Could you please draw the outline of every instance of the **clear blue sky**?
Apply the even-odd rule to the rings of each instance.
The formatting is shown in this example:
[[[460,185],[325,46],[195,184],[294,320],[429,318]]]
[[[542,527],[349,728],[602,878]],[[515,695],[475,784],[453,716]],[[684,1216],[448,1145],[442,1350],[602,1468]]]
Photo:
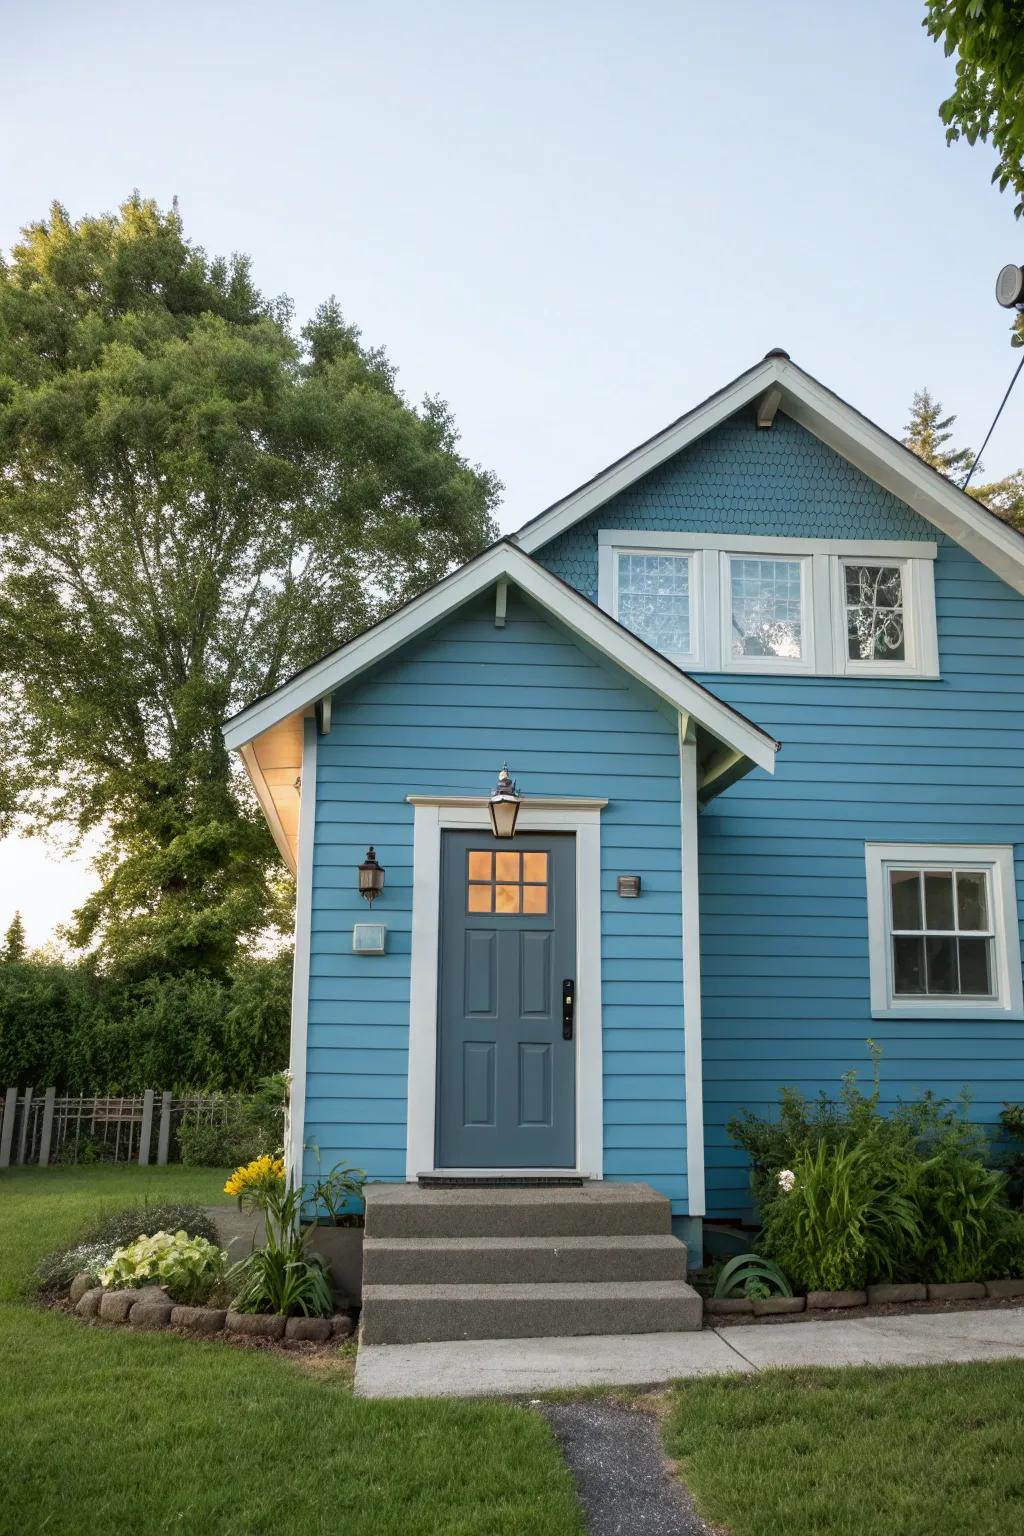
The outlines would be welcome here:
[[[988,179],[995,159],[988,147],[946,146],[936,108],[952,82],[952,65],[919,26],[923,8],[909,1],[694,4],[687,0],[573,0],[233,3],[0,2],[5,84],[0,99],[0,248],[56,197],[75,215],[113,208],[134,186],[166,203],[177,193],[188,233],[211,251],[247,250],[262,288],[292,295],[301,318],[332,292],[369,341],[386,345],[410,397],[438,391],[453,405],[468,455],[497,471],[507,486],[501,525],[512,528],[778,345],[890,431],[901,432],[913,390],[926,383],[958,417],[964,440],[978,445],[1014,367],[1006,317],[992,298],[997,268],[1024,257],[1024,230]],[[987,472],[1000,475],[1024,462],[1024,383],[986,455]],[[13,852],[0,853],[0,923],[9,907]]]

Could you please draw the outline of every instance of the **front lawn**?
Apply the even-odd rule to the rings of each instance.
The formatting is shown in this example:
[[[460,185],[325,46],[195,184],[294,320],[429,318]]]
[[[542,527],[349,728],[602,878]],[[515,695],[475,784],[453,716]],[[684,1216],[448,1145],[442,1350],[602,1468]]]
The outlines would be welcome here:
[[[207,1531],[223,1536],[310,1536],[342,1531],[351,1536],[573,1536],[581,1530],[571,1481],[543,1418],[517,1406],[444,1401],[391,1403],[354,1401],[342,1369],[308,1369],[298,1362],[240,1346],[94,1327],[32,1305],[25,1294],[39,1254],[74,1237],[94,1212],[141,1197],[215,1201],[224,1175],[199,1169],[97,1169],[16,1170],[0,1174],[0,1350],[6,1388],[0,1396],[0,1477],[4,1529],[47,1532],[47,1536],[149,1536],[153,1533]]]
[[[934,1536],[938,1532],[970,1532],[972,1536],[1004,1536],[1024,1529],[1024,1361],[937,1367],[842,1369],[769,1372],[681,1384],[672,1392],[665,1444],[705,1518],[736,1536]]]

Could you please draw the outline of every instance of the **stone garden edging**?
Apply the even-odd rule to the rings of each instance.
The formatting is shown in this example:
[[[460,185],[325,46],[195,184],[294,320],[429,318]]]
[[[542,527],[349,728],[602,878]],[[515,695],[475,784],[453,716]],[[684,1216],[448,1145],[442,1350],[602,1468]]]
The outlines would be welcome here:
[[[324,1343],[349,1337],[354,1331],[353,1319],[346,1314],[336,1314],[330,1318],[286,1317],[277,1315],[237,1313],[229,1309],[175,1304],[162,1287],[150,1286],[126,1290],[110,1290],[80,1283],[87,1277],[80,1276],[73,1285],[70,1298],[77,1316],[85,1319],[149,1330],[169,1328],[181,1329],[208,1336],[223,1333],[280,1341]]]
[[[903,1304],[991,1299],[1004,1300],[1024,1297],[1024,1278],[1014,1279],[999,1279],[982,1282],[887,1284],[869,1286],[864,1290],[812,1291],[805,1297],[752,1299],[746,1298],[709,1298],[705,1300],[705,1311],[715,1317],[738,1315],[760,1316],[808,1311],[846,1310],[868,1305]]]

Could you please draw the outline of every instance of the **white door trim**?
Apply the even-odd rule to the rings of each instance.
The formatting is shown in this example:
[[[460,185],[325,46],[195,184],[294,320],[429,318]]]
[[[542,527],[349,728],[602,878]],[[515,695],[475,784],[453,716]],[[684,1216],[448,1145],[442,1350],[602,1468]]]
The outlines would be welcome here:
[[[450,798],[415,795],[407,797],[414,807],[413,878],[408,1072],[406,1181],[415,1182],[422,1173],[445,1172],[435,1168],[438,974],[439,953],[441,832],[448,829],[490,829],[487,801],[453,804]],[[600,804],[548,799],[541,805],[522,804],[516,829],[533,832],[572,832],[576,838],[577,948],[576,1023],[577,1058],[576,1167],[561,1171],[597,1179],[603,1177],[603,1060],[602,1056]]]

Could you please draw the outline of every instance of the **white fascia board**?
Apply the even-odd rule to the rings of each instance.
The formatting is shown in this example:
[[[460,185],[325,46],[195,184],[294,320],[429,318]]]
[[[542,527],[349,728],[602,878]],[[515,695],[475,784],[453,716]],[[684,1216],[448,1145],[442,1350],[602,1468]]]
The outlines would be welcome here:
[[[1024,538],[867,419],[793,364],[780,359],[777,364],[783,391],[783,408],[796,422],[972,554],[1016,590],[1024,594]]]
[[[589,602],[512,545],[504,543],[493,548],[385,620],[249,708],[223,727],[227,748],[238,748],[332,689],[337,688],[387,656],[423,630],[504,577],[548,611],[564,627],[618,664],[622,669],[682,713],[690,715],[712,735],[772,773],[777,743]]]
[[[530,554],[553,538],[719,425],[756,398],[777,378],[776,359],[766,359],[680,419],[631,452],[544,512],[513,536],[521,548]]]

